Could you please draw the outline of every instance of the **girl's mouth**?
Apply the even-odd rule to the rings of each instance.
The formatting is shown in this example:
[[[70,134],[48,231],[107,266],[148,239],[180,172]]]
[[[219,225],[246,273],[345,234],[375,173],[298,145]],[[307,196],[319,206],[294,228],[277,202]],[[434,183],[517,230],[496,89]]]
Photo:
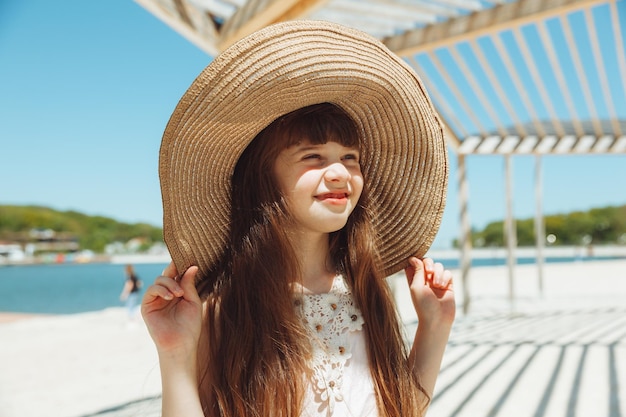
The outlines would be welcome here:
[[[349,194],[345,193],[326,193],[317,196],[316,199],[327,202],[333,204],[344,204],[347,202]]]

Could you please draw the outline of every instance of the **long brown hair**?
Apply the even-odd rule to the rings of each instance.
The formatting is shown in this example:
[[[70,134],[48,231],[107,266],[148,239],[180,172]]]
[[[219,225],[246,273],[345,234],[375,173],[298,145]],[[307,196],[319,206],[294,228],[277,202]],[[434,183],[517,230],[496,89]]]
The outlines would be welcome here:
[[[299,417],[306,387],[307,362],[310,357],[310,341],[293,304],[293,283],[299,279],[299,269],[287,231],[291,221],[273,174],[274,161],[281,150],[305,139],[315,144],[336,141],[345,146],[358,146],[360,133],[351,118],[340,108],[327,102],[304,108],[280,117],[259,134],[241,155],[232,178],[232,204],[229,243],[219,264],[199,288],[201,293],[208,298],[205,325],[199,357],[199,380],[201,401],[206,415],[212,417],[257,417]],[[365,188],[345,227],[329,235],[331,261],[336,270],[344,275],[366,322],[364,329],[372,377],[377,395],[380,415],[386,417],[422,415],[428,399],[408,364],[407,352],[392,295],[380,271],[367,193]]]

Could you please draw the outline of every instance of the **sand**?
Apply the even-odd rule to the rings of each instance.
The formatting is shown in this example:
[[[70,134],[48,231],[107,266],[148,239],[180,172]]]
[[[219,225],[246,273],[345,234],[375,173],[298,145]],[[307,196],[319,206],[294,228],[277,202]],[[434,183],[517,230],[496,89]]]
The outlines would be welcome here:
[[[462,315],[462,284],[458,279],[455,288],[459,310],[429,416],[526,416],[587,415],[612,417],[626,414],[626,260],[552,264],[545,265],[543,293],[539,291],[536,265],[517,266],[515,270],[514,302],[509,298],[508,273],[505,267],[472,268],[469,283],[472,302],[469,314]],[[156,351],[142,321],[130,323],[123,308],[115,308],[97,312],[59,316],[44,316],[0,314],[0,417],[17,417],[158,416],[160,380]],[[400,310],[409,333],[415,329],[415,318],[402,276],[390,279],[395,288]]]
[[[143,322],[129,323],[124,309],[116,308],[98,312],[70,315],[27,318],[0,324],[0,417],[70,417],[90,415],[147,397],[154,397],[160,393],[160,378],[157,355]]]

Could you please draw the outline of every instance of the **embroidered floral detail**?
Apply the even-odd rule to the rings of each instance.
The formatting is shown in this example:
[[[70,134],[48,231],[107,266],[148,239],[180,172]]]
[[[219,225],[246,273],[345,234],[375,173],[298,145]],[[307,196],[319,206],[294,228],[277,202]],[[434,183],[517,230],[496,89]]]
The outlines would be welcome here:
[[[338,275],[335,279],[330,292],[326,294],[296,294],[297,300],[294,304],[301,315],[303,321],[312,335],[312,342],[313,354],[311,366],[313,372],[312,385],[316,399],[322,407],[328,406],[328,413],[332,414],[336,402],[343,400],[342,388],[344,367],[352,355],[349,333],[361,330],[364,322],[360,311],[354,303],[353,298],[342,276]]]

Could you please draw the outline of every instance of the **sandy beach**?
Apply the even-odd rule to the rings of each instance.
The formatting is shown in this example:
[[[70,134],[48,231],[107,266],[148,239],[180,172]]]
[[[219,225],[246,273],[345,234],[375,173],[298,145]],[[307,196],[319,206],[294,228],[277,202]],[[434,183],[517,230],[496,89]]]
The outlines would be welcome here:
[[[539,292],[536,265],[517,266],[515,270],[514,303],[509,299],[508,274],[506,267],[472,268],[468,287],[472,296],[471,310],[466,316],[462,314],[462,284],[458,278],[455,290],[459,306],[459,313],[454,327],[429,415],[433,417],[456,416],[508,416],[550,417],[567,416],[620,417],[626,415],[626,260],[545,264],[543,292]],[[43,316],[0,314],[0,417],[29,417],[158,416],[160,385],[157,356],[143,322],[129,323],[124,309],[116,308],[92,313],[58,316]],[[391,278],[408,334],[415,330],[416,322],[402,276]]]

